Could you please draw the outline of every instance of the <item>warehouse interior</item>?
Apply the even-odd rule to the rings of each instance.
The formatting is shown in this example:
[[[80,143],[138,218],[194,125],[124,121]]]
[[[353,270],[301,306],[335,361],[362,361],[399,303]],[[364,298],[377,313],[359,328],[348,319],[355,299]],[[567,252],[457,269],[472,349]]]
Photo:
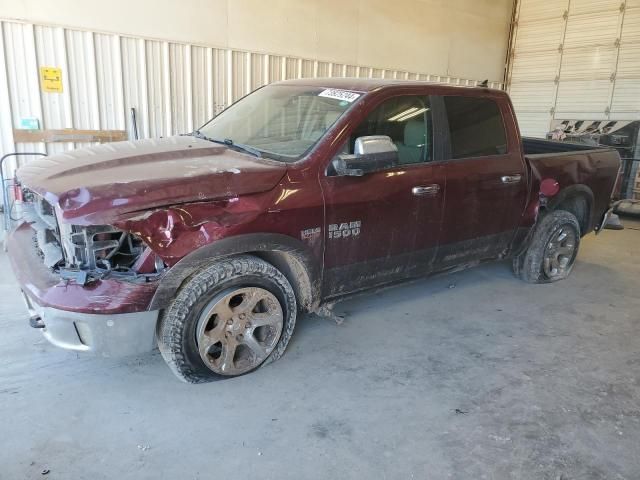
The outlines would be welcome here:
[[[182,2],[0,0],[0,158],[4,247],[0,252],[0,478],[223,478],[637,479],[640,475],[640,0],[183,0]],[[533,202],[520,216],[537,215],[531,232],[519,228],[523,243],[536,236],[539,222],[564,182],[594,178],[607,199],[594,190],[587,206],[606,203],[607,217],[593,213],[592,232],[576,240],[570,275],[557,283],[523,283],[510,254],[490,263],[473,259],[409,281],[384,283],[306,310],[305,281],[289,277],[304,269],[304,262],[290,264],[277,252],[257,255],[263,270],[273,267],[290,280],[299,306],[296,326],[283,357],[243,375],[194,385],[177,381],[175,350],[172,364],[161,344],[169,330],[155,320],[177,310],[163,305],[154,319],[152,351],[124,356],[65,349],[65,342],[47,337],[47,314],[60,301],[75,318],[85,312],[70,284],[89,292],[91,315],[105,317],[114,303],[126,304],[119,316],[133,314],[117,271],[92,284],[86,272],[53,268],[56,285],[38,307],[26,292],[44,289],[28,276],[33,264],[16,260],[33,247],[14,235],[25,224],[31,223],[24,177],[63,182],[63,166],[89,173],[87,184],[71,184],[73,194],[52,202],[50,216],[59,235],[60,224],[75,209],[84,216],[69,230],[72,239],[102,213],[86,213],[91,200],[104,211],[127,208],[131,177],[112,181],[113,197],[91,196],[90,187],[109,171],[90,171],[91,157],[135,175],[139,157],[155,155],[160,170],[170,164],[158,149],[170,144],[172,151],[205,143],[200,128],[262,87],[290,80],[292,88],[326,87],[320,96],[342,95],[340,106],[351,116],[349,104],[385,88],[448,88],[475,95],[509,96],[519,132],[503,142],[525,159],[520,136],[562,143],[582,159],[578,171],[534,190],[537,172],[564,160],[541,160],[528,181]],[[330,262],[349,250],[330,243],[338,233],[351,241],[367,233],[367,218],[402,215],[402,207],[354,190],[335,193],[336,203],[354,202],[363,214],[306,227],[298,234]],[[238,226],[225,220],[238,212],[248,217],[268,195],[268,190],[245,190],[255,196],[243,205],[242,193],[201,210],[189,208],[207,200],[199,191],[195,201],[177,203],[162,220],[138,230],[135,237],[149,243],[154,235],[165,235],[166,249],[184,245],[170,230],[187,216],[185,231],[197,231],[212,208],[230,233]],[[286,211],[289,200],[298,217],[313,217],[309,195],[324,187],[303,169],[290,168],[273,181],[292,183],[274,199],[268,213]],[[135,261],[135,285],[147,288],[173,268],[174,262],[148,247]],[[242,159],[243,169],[254,168],[246,184],[268,181],[282,162]],[[470,227],[490,218],[460,198],[456,224]],[[437,123],[438,102],[420,103],[394,117],[404,121],[421,112]],[[95,241],[128,242],[130,255],[140,247],[113,228],[97,230]],[[246,174],[222,158],[212,172],[227,175],[223,189]],[[160,210],[136,210],[118,228],[155,217]],[[473,168],[448,179],[466,187],[484,172]],[[409,223],[395,222],[389,244],[410,235]],[[256,312],[267,315],[272,300],[286,307],[288,297],[273,292]],[[194,278],[210,282],[192,269],[174,286],[180,294]],[[603,170],[608,158],[620,159],[613,190],[613,178]],[[183,195],[196,172],[163,194]],[[256,149],[224,140],[236,157]],[[77,338],[96,340],[80,323],[73,323]],[[521,181],[520,173],[502,172],[502,182]],[[123,148],[139,148],[129,159],[116,157]],[[386,176],[404,187],[401,177],[411,169]],[[582,229],[581,206],[570,207]],[[140,197],[159,198],[159,190],[145,191]],[[486,182],[464,192],[487,190]],[[438,130],[432,135],[437,159]],[[255,222],[264,229],[276,221]]]

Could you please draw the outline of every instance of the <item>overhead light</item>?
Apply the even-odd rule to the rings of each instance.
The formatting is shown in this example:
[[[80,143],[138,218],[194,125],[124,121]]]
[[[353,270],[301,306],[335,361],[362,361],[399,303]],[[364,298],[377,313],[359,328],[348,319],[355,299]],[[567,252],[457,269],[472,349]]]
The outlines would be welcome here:
[[[409,109],[401,112],[389,118],[388,121],[395,121],[402,117],[415,111],[419,109],[417,107],[413,107]]]
[[[406,113],[402,116],[391,121],[393,121],[402,122],[421,114],[427,111],[429,109],[427,108],[422,108],[415,111]]]

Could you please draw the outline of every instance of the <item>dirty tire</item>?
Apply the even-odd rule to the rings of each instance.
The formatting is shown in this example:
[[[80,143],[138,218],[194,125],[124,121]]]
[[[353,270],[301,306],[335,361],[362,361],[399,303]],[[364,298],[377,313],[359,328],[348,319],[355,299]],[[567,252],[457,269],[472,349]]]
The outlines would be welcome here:
[[[255,287],[270,292],[277,300],[282,310],[282,326],[280,337],[268,356],[257,365],[251,371],[280,358],[283,354],[292,335],[296,323],[297,306],[294,292],[286,277],[272,265],[254,256],[244,255],[221,259],[203,269],[188,279],[182,286],[170,306],[164,310],[156,327],[156,335],[160,351],[165,361],[177,377],[188,383],[200,383],[212,381],[239,375],[220,375],[208,367],[200,356],[196,336],[197,324],[202,311],[213,299],[225,292],[248,287]]]
[[[525,251],[513,259],[513,269],[516,276],[529,283],[549,283],[561,280],[567,277],[571,272],[578,252],[581,235],[579,223],[575,216],[569,212],[561,210],[547,212],[541,219],[536,227],[528,247]],[[556,275],[548,275],[545,270],[545,258],[550,244],[561,231],[567,231],[575,236],[575,240],[572,255],[568,256],[568,262],[565,268]]]

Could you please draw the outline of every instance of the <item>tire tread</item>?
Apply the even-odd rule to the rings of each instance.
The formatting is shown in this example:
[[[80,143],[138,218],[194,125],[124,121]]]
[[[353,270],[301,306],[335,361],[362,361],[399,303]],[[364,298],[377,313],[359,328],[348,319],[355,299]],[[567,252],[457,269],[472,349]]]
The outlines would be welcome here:
[[[222,259],[210,264],[187,280],[179,290],[172,304],[162,313],[156,329],[156,335],[159,349],[165,361],[174,374],[181,380],[188,383],[201,383],[225,377],[218,376],[204,365],[195,365],[187,356],[185,350],[185,334],[190,313],[196,304],[210,291],[218,288],[226,282],[247,275],[257,275],[274,283],[281,289],[288,305],[283,305],[285,312],[285,324],[280,338],[274,350],[258,368],[276,360],[283,355],[295,327],[297,308],[296,298],[292,288],[285,276],[270,263],[250,255],[242,255]]]
[[[513,259],[513,273],[527,283],[548,283],[560,280],[565,278],[571,273],[571,267],[562,278],[551,279],[547,278],[543,269],[543,257],[546,246],[553,231],[558,228],[560,224],[570,224],[576,231],[576,250],[578,250],[580,241],[580,226],[576,217],[570,212],[562,210],[556,210],[547,213],[541,218],[536,227],[532,238],[526,250]]]

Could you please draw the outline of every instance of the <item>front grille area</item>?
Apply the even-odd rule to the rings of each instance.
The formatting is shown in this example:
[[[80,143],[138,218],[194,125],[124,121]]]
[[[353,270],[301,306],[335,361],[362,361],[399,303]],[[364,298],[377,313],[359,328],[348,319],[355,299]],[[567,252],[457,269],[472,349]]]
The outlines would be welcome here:
[[[64,258],[54,209],[51,205],[39,196],[29,192],[25,198],[26,202],[22,205],[24,218],[31,225],[34,230],[34,245],[39,255],[47,267],[54,268],[62,263]]]
[[[128,273],[144,249],[142,241],[137,237],[108,225],[88,226],[71,225],[57,220],[55,208],[40,196],[30,191],[24,191],[25,202],[23,206],[24,218],[34,229],[34,244],[38,254],[46,266],[53,269],[82,270],[92,272],[99,276],[108,273]]]

